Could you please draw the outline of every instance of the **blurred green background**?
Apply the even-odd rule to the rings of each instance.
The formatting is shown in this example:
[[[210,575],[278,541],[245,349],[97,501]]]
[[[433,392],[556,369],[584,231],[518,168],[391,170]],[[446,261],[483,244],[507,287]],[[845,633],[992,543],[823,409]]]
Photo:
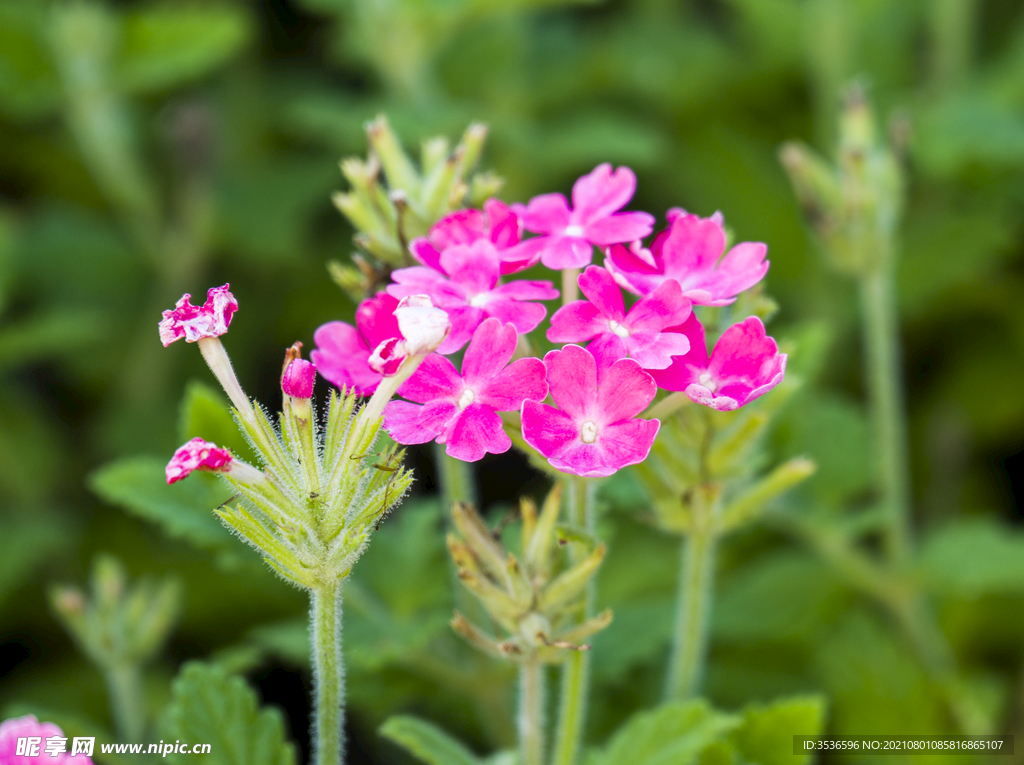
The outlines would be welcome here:
[[[782,141],[800,138],[831,157],[841,93],[852,78],[864,82],[880,116],[909,124],[907,204],[898,270],[916,525],[922,537],[921,574],[934,592],[940,621],[974,688],[1002,732],[1024,733],[1024,538],[1019,530],[1024,460],[1024,8],[1018,0],[631,0],[567,3],[556,0],[277,0],[200,3],[0,1],[0,710],[29,705],[109,728],[101,676],[76,651],[47,606],[48,585],[83,582],[98,551],[121,557],[132,576],[173,573],[184,583],[181,621],[149,680],[156,709],[180,661],[211,655],[248,675],[266,702],[282,706],[300,751],[306,746],[304,598],[278,581],[209,517],[174,524],[219,491],[203,482],[170,497],[142,481],[129,492],[110,473],[138,469],[141,454],[164,462],[194,425],[211,380],[193,347],[158,345],[155,322],[181,294],[229,282],[242,307],[225,342],[245,387],[265,402],[275,400],[282,350],[329,319],[351,320],[353,305],[329,279],[325,265],[350,253],[352,231],[330,204],[341,156],[366,153],[364,122],[383,112],[410,148],[436,133],[456,137],[472,119],[491,125],[483,165],[504,176],[507,202],[570,186],[601,161],[630,165],[640,178],[634,209],[722,212],[738,238],[769,244],[768,289],[781,307],[772,334],[803,339],[792,365],[807,379],[770,435],[776,457],[810,454],[821,468],[791,502],[825,515],[871,503],[856,288],[827,267],[810,239],[777,156]],[[821,691],[828,695],[830,731],[927,733],[951,729],[942,702],[887,619],[807,551],[762,529],[731,540],[722,554],[707,693],[726,708],[790,692]],[[387,714],[409,709],[438,720],[482,751],[510,744],[511,673],[466,651],[447,631],[452,599],[428,449],[412,455],[420,480],[414,498],[384,528],[357,569],[346,613],[352,762],[405,762],[374,730]],[[600,741],[631,711],[657,702],[668,641],[676,572],[676,542],[637,522],[645,512],[628,474],[604,492],[611,551],[599,588],[617,621],[596,645],[591,740]],[[499,515],[522,489],[543,486],[518,457],[487,459],[477,467],[484,507]]]

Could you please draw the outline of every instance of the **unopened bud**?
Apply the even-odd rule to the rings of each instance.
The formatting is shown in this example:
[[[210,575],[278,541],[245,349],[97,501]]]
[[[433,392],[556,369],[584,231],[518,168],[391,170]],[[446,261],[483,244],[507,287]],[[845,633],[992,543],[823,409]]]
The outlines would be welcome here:
[[[446,312],[434,306],[428,295],[410,295],[401,300],[395,312],[399,327],[404,339],[406,352],[410,355],[424,355],[438,349],[451,330],[451,322]]]
[[[298,399],[308,399],[312,398],[316,372],[316,367],[312,362],[297,358],[291,361],[285,369],[281,379],[282,390],[286,396]]]

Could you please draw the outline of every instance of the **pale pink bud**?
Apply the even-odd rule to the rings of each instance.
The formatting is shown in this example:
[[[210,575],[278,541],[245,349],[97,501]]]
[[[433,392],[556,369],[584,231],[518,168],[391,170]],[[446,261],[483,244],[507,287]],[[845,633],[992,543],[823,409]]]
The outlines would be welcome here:
[[[451,329],[451,322],[446,312],[434,306],[430,297],[424,294],[408,295],[401,299],[394,313],[405,342],[405,350],[408,355],[424,355],[437,349],[446,338]]]
[[[58,726],[51,722],[39,722],[35,716],[29,715],[23,717],[9,719],[0,724],[0,765],[93,765],[90,757],[84,754],[71,755],[74,740],[66,737]]]
[[[238,308],[237,301],[228,289],[230,285],[226,284],[220,287],[210,289],[205,303],[201,306],[191,306],[190,301],[191,295],[187,293],[177,302],[174,309],[164,311],[162,319],[159,323],[160,340],[165,347],[182,338],[189,342],[195,342],[203,338],[217,337],[227,332],[233,314]]]
[[[234,458],[228,450],[196,437],[177,449],[166,467],[165,472],[168,484],[172,484],[189,476],[195,470],[224,473],[243,483],[253,484],[265,481],[265,475],[254,467]]]
[[[310,399],[313,394],[314,385],[316,374],[316,368],[314,364],[302,359],[297,358],[290,361],[283,372],[281,383],[284,394],[290,397],[300,399]]]

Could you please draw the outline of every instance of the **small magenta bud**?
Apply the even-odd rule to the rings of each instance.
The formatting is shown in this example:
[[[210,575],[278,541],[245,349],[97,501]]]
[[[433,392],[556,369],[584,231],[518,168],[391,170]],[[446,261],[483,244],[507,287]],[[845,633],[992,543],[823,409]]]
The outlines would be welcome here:
[[[297,358],[290,361],[283,372],[281,383],[283,393],[289,397],[301,399],[308,399],[312,398],[316,373],[316,367],[312,362]]]
[[[183,479],[196,470],[226,472],[233,458],[230,452],[200,438],[196,437],[177,449],[165,469],[167,483],[171,484]]]

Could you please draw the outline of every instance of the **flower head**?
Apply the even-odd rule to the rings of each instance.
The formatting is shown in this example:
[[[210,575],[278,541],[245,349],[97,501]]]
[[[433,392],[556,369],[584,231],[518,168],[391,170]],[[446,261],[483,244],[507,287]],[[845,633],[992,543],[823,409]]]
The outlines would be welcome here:
[[[578,279],[580,288],[589,301],[575,301],[561,308],[553,315],[547,338],[556,343],[575,343],[591,341],[590,350],[596,354],[620,358],[628,356],[637,361],[643,369],[662,369],[669,366],[673,357],[687,353],[690,347],[688,339],[678,332],[664,332],[665,328],[680,325],[691,313],[691,302],[683,297],[679,284],[673,280],[667,280],[648,296],[642,298],[626,313],[621,292],[612,275],[604,268],[590,265]]]
[[[439,349],[439,353],[450,354],[463,347],[476,329],[487,317],[495,317],[503,323],[512,323],[520,334],[528,333],[537,327],[547,313],[543,305],[527,301],[555,299],[560,295],[548,281],[516,281],[499,286],[501,259],[491,241],[481,239],[469,245],[456,245],[448,248],[440,255],[440,263],[445,275],[427,267],[412,267],[391,272],[395,283],[388,287],[388,293],[396,297],[404,297],[418,293],[429,295],[437,306],[445,310],[451,320],[451,333]]]
[[[443,218],[434,225],[427,236],[414,239],[409,245],[409,249],[415,259],[423,265],[446,274],[440,261],[441,255],[447,248],[459,245],[468,245],[480,240],[491,241],[500,257],[500,270],[502,274],[514,273],[534,265],[539,257],[539,253],[526,252],[520,245],[523,227],[518,215],[506,204],[496,199],[488,199],[483,206],[484,210],[466,209],[453,212]]]
[[[561,350],[549,352],[544,359],[551,396],[558,408],[527,399],[522,406],[522,430],[524,439],[558,470],[582,476],[607,476],[626,466],[642,462],[647,456],[660,427],[660,421],[635,419],[655,397],[657,390],[654,380],[632,359],[597,358],[587,349],[569,344]]]
[[[628,167],[620,167],[613,172],[611,164],[604,163],[577,180],[573,188],[571,209],[564,195],[556,193],[534,197],[526,206],[518,205],[512,207],[520,216],[526,229],[541,235],[524,243],[522,253],[537,253],[545,266],[554,270],[584,267],[592,261],[593,246],[604,246],[641,239],[653,231],[654,217],[644,212],[618,212],[632,197],[636,187],[636,177]]]
[[[668,369],[651,371],[660,388],[675,391],[682,391],[693,401],[721,411],[733,410],[746,404],[775,387],[784,378],[787,356],[778,352],[776,342],[766,334],[764,325],[758,317],[752,316],[732,326],[720,337],[709,359],[706,347],[704,328],[694,314],[677,330],[689,337],[691,349],[688,354],[676,358]]]
[[[230,285],[226,284],[220,287],[209,289],[207,299],[203,306],[191,306],[190,301],[191,295],[187,293],[177,302],[174,309],[164,311],[159,326],[160,340],[165,347],[182,338],[189,342],[195,342],[203,338],[217,337],[226,333],[234,313],[238,307],[237,301],[228,289]]]
[[[398,306],[398,300],[385,292],[380,292],[360,303],[355,314],[355,326],[339,321],[330,322],[319,327],[314,334],[314,341],[317,347],[311,353],[312,362],[323,377],[339,388],[353,389],[360,395],[372,395],[383,375],[369,366],[369,357],[383,341],[400,338],[401,334],[395,312]]]
[[[744,242],[736,245],[725,254],[726,238],[722,217],[718,214],[707,219],[675,209],[669,213],[670,227],[656,236],[648,251],[635,242],[629,247],[619,244],[608,248],[605,264],[622,286],[639,295],[650,294],[669,278],[678,281],[685,297],[695,304],[720,306],[732,303],[739,293],[757,284],[768,272],[767,247],[761,243]]]
[[[447,454],[465,461],[477,461],[487,453],[504,453],[512,445],[496,412],[518,410],[525,399],[543,399],[547,394],[544,363],[535,358],[524,358],[509,364],[516,347],[518,334],[514,326],[490,317],[482,322],[474,333],[464,354],[461,375],[449,360],[437,354],[427,357],[416,372],[398,390],[398,394],[416,403],[393,401],[384,410],[384,427],[395,440],[404,444],[424,443],[431,440],[445,444]]]
[[[0,724],[0,765],[92,765],[92,759],[84,754],[70,755],[69,738],[64,735],[60,727],[51,722],[39,722],[35,716],[29,715],[23,717],[9,719]],[[19,750],[19,739],[23,740],[23,749]]]

